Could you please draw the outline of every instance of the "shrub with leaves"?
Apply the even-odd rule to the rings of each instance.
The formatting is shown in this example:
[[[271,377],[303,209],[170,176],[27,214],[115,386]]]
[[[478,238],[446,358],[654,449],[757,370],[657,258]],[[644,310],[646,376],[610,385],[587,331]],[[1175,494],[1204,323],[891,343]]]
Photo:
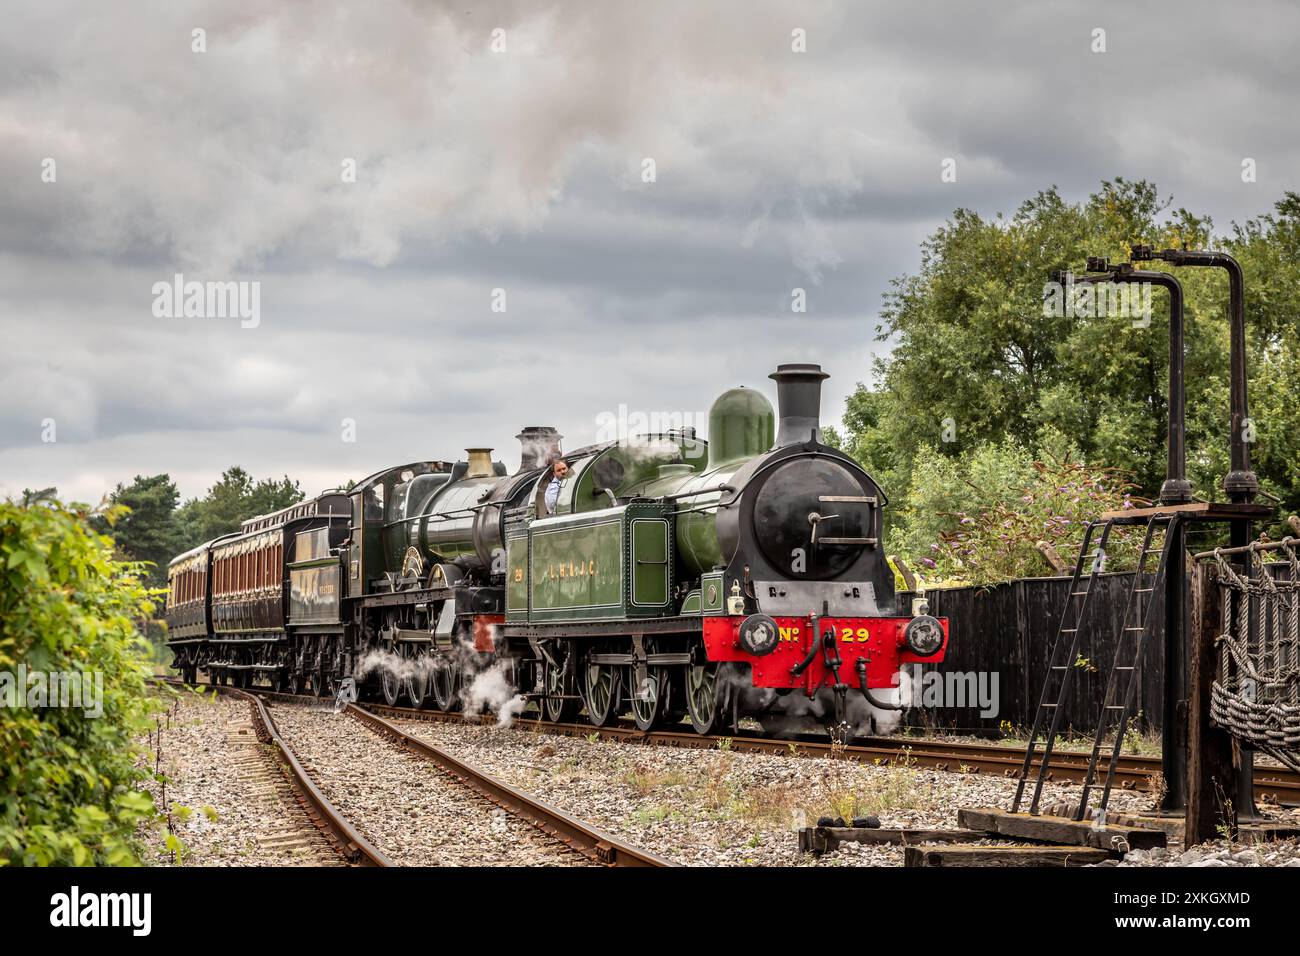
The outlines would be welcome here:
[[[941,478],[950,483],[950,493],[963,489],[978,506],[958,511],[936,511],[934,517],[944,525],[934,528],[934,538],[918,553],[915,533],[912,537],[913,559],[932,586],[938,579],[954,583],[985,584],[1025,577],[1057,574],[1046,554],[1053,553],[1071,567],[1077,557],[1085,526],[1103,512],[1141,506],[1149,503],[1133,496],[1133,486],[1119,470],[1087,464],[1073,455],[1043,455],[1042,460],[1030,461],[1027,473],[1011,467],[990,471],[986,454],[976,453],[963,469],[959,463],[944,471]],[[1118,571],[1132,568],[1142,533],[1117,529],[1112,533],[1102,571]],[[981,485],[974,476],[1020,474],[1020,481],[995,488]]]
[[[102,716],[89,716],[83,707],[27,706],[26,686],[14,686],[17,706],[0,706],[0,865],[126,865],[138,862],[132,837],[139,821],[156,815],[151,796],[135,787],[145,771],[136,767],[134,738],[145,731],[152,706],[146,695],[145,647],[138,628],[154,614],[154,593],[144,586],[141,566],[115,559],[112,540],[91,530],[91,511],[30,494],[22,502],[0,501],[0,669],[16,684],[21,664],[28,672],[102,674]],[[118,508],[101,513],[111,524],[126,510]]]

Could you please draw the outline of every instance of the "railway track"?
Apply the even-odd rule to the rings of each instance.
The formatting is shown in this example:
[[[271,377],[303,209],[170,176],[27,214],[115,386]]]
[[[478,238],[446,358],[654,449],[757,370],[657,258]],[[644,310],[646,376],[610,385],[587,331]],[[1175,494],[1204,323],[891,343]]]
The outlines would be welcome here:
[[[848,745],[835,744],[825,737],[804,734],[784,741],[742,732],[727,737],[729,750],[748,752],[846,759],[882,765],[915,766],[960,773],[989,774],[1018,779],[1025,756],[1025,748],[952,741],[882,737],[860,738]],[[512,726],[569,737],[588,737],[677,748],[714,749],[723,737],[666,729],[646,733],[626,724],[597,728],[587,723],[560,723],[517,717]],[[1300,805],[1300,775],[1282,767],[1256,767],[1254,777],[1258,800],[1290,806]],[[1160,757],[1122,755],[1115,780],[1125,790],[1142,790],[1161,769]],[[490,715],[483,717],[366,703],[366,710],[398,719],[446,722],[496,722]],[[1082,783],[1089,758],[1089,753],[1055,750],[1047,779],[1057,782]]]
[[[620,840],[478,769],[420,738],[410,735],[379,715],[354,704],[347,704],[347,713],[400,746],[432,762],[445,772],[487,800],[514,815],[522,818],[584,857],[604,865],[632,867],[656,867],[674,865],[664,859]]]
[[[841,758],[886,766],[914,766],[959,773],[988,774],[1016,779],[1020,773],[1026,751],[1020,747],[915,738],[874,737],[857,739],[851,744],[839,745],[822,736],[805,735],[779,740],[741,731],[728,737],[727,747],[736,751],[801,756]],[[513,727],[570,737],[588,737],[677,748],[716,749],[723,738],[670,728],[646,733],[624,723],[601,728],[585,723],[554,723],[533,718],[515,718]],[[1289,806],[1300,806],[1300,775],[1283,767],[1256,766],[1254,773],[1256,796],[1262,801]],[[445,722],[496,722],[492,715],[468,716],[463,714],[367,703],[364,712],[394,719]],[[1116,785],[1127,790],[1142,790],[1161,769],[1160,757],[1122,755],[1116,773]],[[1088,760],[1088,753],[1055,750],[1048,779],[1056,782],[1079,783],[1083,780]],[[257,690],[271,699],[317,703],[319,698],[299,697]]]
[[[351,703],[343,711],[367,729],[385,737],[399,747],[435,765],[443,774],[489,803],[538,830],[553,842],[596,865],[623,867],[658,867],[675,865],[669,861],[623,841],[520,790],[418,738],[408,734],[379,715]],[[223,686],[215,688],[218,692],[251,700],[261,729],[257,735],[274,746],[307,804],[312,820],[331,834],[335,843],[351,862],[385,867],[396,864],[366,840],[352,823],[345,819],[308,774],[298,756],[280,734],[265,703],[269,701],[301,706],[328,703],[319,698],[287,694],[258,689],[244,690]],[[177,680],[160,680],[164,683],[181,686]]]
[[[254,693],[230,687],[220,687],[220,693],[249,701],[256,737],[263,743],[271,746],[288,779],[299,802],[311,823],[325,835],[344,860],[353,865],[385,867],[393,865],[388,857],[366,839],[347,818],[342,815],[311,778],[293,750],[283,739],[264,701]]]

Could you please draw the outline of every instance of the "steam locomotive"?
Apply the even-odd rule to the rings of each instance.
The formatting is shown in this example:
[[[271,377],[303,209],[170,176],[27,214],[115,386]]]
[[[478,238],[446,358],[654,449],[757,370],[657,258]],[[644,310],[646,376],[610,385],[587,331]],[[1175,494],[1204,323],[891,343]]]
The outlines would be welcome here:
[[[710,409],[708,443],[688,427],[562,452],[560,433],[546,426],[522,429],[520,467],[512,474],[484,448],[468,449],[466,461],[419,461],[379,472],[352,486],[243,523],[241,529],[177,557],[169,564],[168,626],[175,667],[191,683],[203,669],[211,682],[331,695],[344,690],[441,710],[534,707],[549,722],[585,718],[598,727],[628,714],[643,731],[686,718],[700,734],[729,732],[746,716],[774,732],[810,722],[867,731],[897,722],[902,664],[942,660],[948,625],[895,585],[880,542],[885,495],[859,463],[824,443],[819,428],[821,382],[828,377],[817,365],[789,364],[774,371],[781,419],[761,392],[743,386],[723,392]],[[562,457],[570,466],[553,509],[542,503],[553,461]]]

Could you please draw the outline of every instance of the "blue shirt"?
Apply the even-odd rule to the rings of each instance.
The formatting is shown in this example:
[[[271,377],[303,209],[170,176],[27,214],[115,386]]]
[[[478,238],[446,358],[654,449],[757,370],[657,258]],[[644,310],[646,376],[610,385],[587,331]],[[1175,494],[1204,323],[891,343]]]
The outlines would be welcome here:
[[[544,498],[548,513],[554,514],[556,509],[561,486],[561,480],[557,477],[553,477],[547,487]]]

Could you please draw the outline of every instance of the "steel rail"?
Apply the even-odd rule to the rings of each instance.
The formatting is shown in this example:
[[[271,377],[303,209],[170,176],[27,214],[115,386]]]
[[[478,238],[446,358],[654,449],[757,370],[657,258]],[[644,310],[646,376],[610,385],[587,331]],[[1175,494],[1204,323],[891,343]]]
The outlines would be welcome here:
[[[776,739],[742,731],[732,735],[698,735],[691,731],[659,730],[644,732],[625,722],[601,728],[585,723],[555,723],[534,718],[515,718],[511,726],[560,736],[603,739],[684,749],[716,749],[723,746],[733,751],[804,757],[832,757],[885,766],[910,766],[949,772],[998,775],[1017,780],[1024,760],[1025,747],[901,737],[865,737],[847,745],[835,744],[824,736],[802,734],[790,739]],[[1290,806],[1300,805],[1300,775],[1284,767],[1256,766],[1253,779],[1260,796],[1272,802]],[[362,706],[371,713],[395,719],[462,724],[495,723],[495,717],[403,707],[397,707],[367,702]],[[1139,790],[1162,770],[1159,756],[1122,755],[1115,779],[1122,789]],[[1086,771],[1089,752],[1055,751],[1048,779],[1053,782],[1082,783]],[[324,703],[327,699],[255,689],[255,693],[267,699],[301,703]]]
[[[586,858],[606,866],[629,867],[663,867],[676,865],[663,858],[625,842],[528,794],[457,758],[428,742],[405,732],[381,716],[351,702],[346,709],[346,713],[407,749],[432,762],[462,784],[513,815],[525,820]]]
[[[264,701],[256,692],[228,686],[213,686],[214,690],[225,695],[245,700],[251,705],[258,737],[263,742],[273,746],[278,760],[286,770],[292,784],[307,806],[309,817],[329,838],[342,855],[353,865],[384,867],[394,866],[393,862],[367,839],[333,804],[311,778],[293,750],[282,737]],[[182,682],[162,678],[158,683],[185,686]]]
[[[997,775],[1018,780],[1024,759],[1025,747],[899,737],[868,737],[843,745],[810,734],[784,740],[743,732],[731,735],[699,735],[689,731],[660,730],[644,732],[625,724],[603,727],[582,723],[560,723],[517,717],[512,726],[561,736],[586,738],[596,734],[599,739],[689,749],[716,749],[723,746],[732,751],[804,757],[831,757],[884,766],[911,766],[950,772]],[[1269,801],[1287,805],[1300,805],[1300,775],[1283,767],[1257,767],[1254,776],[1256,787]],[[1116,785],[1125,790],[1140,790],[1162,769],[1160,756],[1122,755],[1115,776]],[[1054,782],[1082,783],[1086,773],[1089,751],[1055,751],[1047,780]],[[373,712],[397,719],[460,723],[480,723],[474,715],[371,704],[364,705]],[[496,723],[490,714],[480,722]],[[1038,760],[1030,769],[1037,771]]]

